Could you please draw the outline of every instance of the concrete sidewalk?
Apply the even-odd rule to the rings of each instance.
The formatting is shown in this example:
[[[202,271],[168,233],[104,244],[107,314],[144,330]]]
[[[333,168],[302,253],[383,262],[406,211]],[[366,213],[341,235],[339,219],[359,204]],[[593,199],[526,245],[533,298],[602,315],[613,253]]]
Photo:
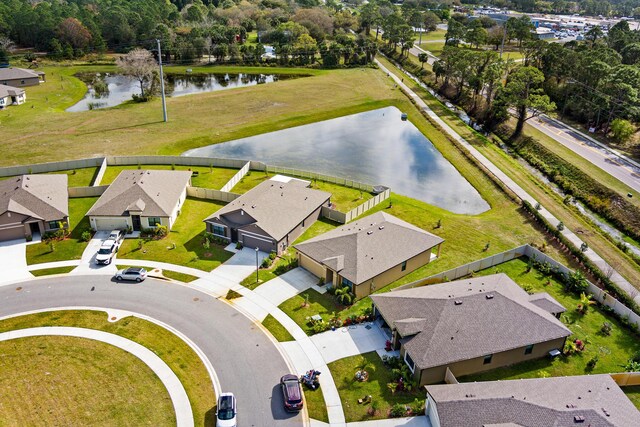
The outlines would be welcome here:
[[[71,327],[41,327],[4,332],[0,334],[0,342],[20,338],[42,336],[64,336],[84,338],[103,342],[127,351],[141,360],[156,374],[166,388],[171,398],[176,415],[176,422],[178,427],[194,427],[193,415],[187,394],[179,379],[167,364],[154,353],[141,345],[120,336],[96,330]]]
[[[298,267],[286,273],[276,277],[259,286],[255,290],[256,294],[260,295],[274,305],[278,306],[285,301],[300,293],[312,288],[321,294],[326,292],[326,287],[321,287],[317,285],[318,281],[317,277],[302,268]]]
[[[377,324],[373,323],[366,323],[339,328],[334,331],[331,330],[309,337],[313,343],[320,352],[325,362],[328,363],[347,357],[379,350],[384,350],[387,339],[387,336],[382,332]]]
[[[484,167],[522,200],[528,202],[534,207],[538,202],[520,186],[503,172],[456,132],[447,124],[414,92],[398,77],[392,73],[377,60],[375,61],[382,71],[388,73],[393,80],[413,99],[418,107],[422,110],[444,130],[449,135],[468,150],[470,154],[480,162]],[[618,286],[630,296],[635,296],[635,301],[640,303],[640,295],[636,295],[636,289],[632,285],[597,254],[590,248],[583,253],[603,272],[614,271],[611,275],[610,280]],[[565,227],[561,233],[579,249],[584,242],[575,235],[572,231]],[[539,212],[550,224],[555,225],[561,222],[546,209],[542,207]]]

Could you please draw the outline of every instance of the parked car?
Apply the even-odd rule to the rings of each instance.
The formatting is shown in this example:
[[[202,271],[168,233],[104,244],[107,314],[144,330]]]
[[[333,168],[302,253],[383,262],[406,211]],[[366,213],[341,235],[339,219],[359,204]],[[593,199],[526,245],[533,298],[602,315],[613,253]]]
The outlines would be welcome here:
[[[119,270],[116,274],[116,279],[120,281],[122,280],[126,280],[140,282],[146,279],[147,275],[147,271],[143,268],[137,267],[130,267],[130,268]]]
[[[237,413],[236,400],[234,394],[229,392],[220,394],[218,400],[216,414],[216,427],[237,427]]]
[[[300,411],[303,407],[302,392],[299,379],[296,375],[291,374],[287,374],[280,378],[280,383],[283,395],[284,403],[284,407],[287,412],[295,412]]]
[[[97,253],[96,258],[96,264],[102,264],[107,265],[111,263],[112,259],[117,251],[118,246],[115,240],[108,239],[103,242],[100,248]]]
[[[124,230],[112,230],[107,240],[113,240],[120,246],[121,243],[124,238],[125,232]]]

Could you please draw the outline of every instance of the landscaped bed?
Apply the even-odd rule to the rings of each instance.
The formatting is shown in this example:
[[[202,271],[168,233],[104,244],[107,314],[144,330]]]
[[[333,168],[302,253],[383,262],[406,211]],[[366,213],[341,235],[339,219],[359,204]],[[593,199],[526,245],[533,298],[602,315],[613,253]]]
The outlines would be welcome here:
[[[113,323],[108,321],[106,312],[70,310],[46,312],[10,318],[0,321],[0,332],[27,328],[47,326],[68,326],[89,328],[116,334],[141,344],[159,356],[173,371],[178,377],[185,389],[190,401],[196,426],[213,425],[209,416],[216,404],[212,383],[207,370],[197,355],[185,342],[169,331],[157,325],[135,317],[127,317]],[[119,395],[129,397],[128,389],[121,386],[119,372],[106,378],[107,385],[114,384],[118,389]],[[87,423],[68,419],[68,425],[83,425]],[[133,423],[139,425],[147,424],[146,418]],[[157,397],[145,388],[144,393],[149,396]],[[142,406],[144,415],[149,415],[146,407]],[[76,352],[73,357],[78,358],[83,352]],[[38,370],[43,377],[46,371]],[[65,393],[70,393],[71,383]],[[11,371],[12,367],[2,371]],[[22,360],[30,360],[21,356]],[[0,387],[6,391],[7,387]],[[128,423],[123,420],[123,425]]]
[[[0,373],[0,417],[2,425],[58,425],[139,425],[170,426],[175,425],[175,412],[167,390],[150,368],[135,356],[119,348],[94,340],[72,337],[58,337],[44,336],[24,338],[0,342]]]
[[[170,263],[208,271],[212,270],[231,257],[233,254],[224,250],[223,246],[212,242],[207,249],[204,244],[205,236],[205,226],[203,220],[221,207],[221,203],[201,199],[187,198],[182,208],[181,213],[173,227],[166,237],[158,240],[132,239],[125,239],[118,253],[118,258],[129,259],[136,259]]]
[[[106,185],[112,183],[123,170],[139,169],[162,170],[190,170],[198,175],[191,177],[191,186],[214,189],[220,189],[239,171],[235,169],[199,166],[165,165],[127,165],[125,166],[108,166],[102,179],[100,185]]]
[[[462,382],[560,376],[623,372],[630,358],[640,356],[640,338],[627,327],[593,303],[588,307],[584,315],[577,310],[579,304],[585,305],[580,296],[565,290],[563,285],[554,278],[544,274],[534,268],[527,272],[529,266],[526,259],[519,258],[477,273],[479,275],[486,275],[498,272],[505,273],[530,293],[547,292],[568,310],[561,316],[561,320],[574,334],[567,339],[569,343],[579,338],[585,345],[585,349],[568,356],[562,355],[554,359],[544,358],[497,369],[483,373],[459,378]],[[595,366],[590,367],[590,361],[596,360]],[[606,325],[610,325],[610,331],[605,333]]]
[[[82,236],[83,232],[90,230],[89,218],[85,216],[90,207],[96,202],[97,197],[90,197],[86,198],[69,198],[69,207],[70,235],[62,241],[53,241],[53,250],[50,244],[43,242],[28,245],[26,249],[27,265],[58,261],[80,259],[89,241],[83,241]]]

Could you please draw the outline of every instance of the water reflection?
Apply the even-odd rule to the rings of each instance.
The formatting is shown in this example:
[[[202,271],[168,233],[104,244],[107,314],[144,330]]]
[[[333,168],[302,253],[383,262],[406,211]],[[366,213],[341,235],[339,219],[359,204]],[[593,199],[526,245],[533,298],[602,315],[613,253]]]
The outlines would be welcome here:
[[[190,94],[214,91],[270,83],[304,76],[295,75],[235,74],[166,74],[166,94],[174,97]],[[113,107],[131,99],[132,95],[141,93],[138,81],[129,77],[117,74],[84,73],[76,76],[87,84],[88,90],[85,97],[66,111],[71,112],[85,111],[97,108]]]
[[[416,198],[456,213],[477,214],[488,210],[489,206],[478,193],[441,154],[421,132],[410,121],[400,121],[401,112],[395,106],[372,111],[214,145],[188,151],[183,155],[196,156],[223,157],[258,160],[269,164],[319,172],[348,178],[376,185],[388,185],[395,192]]]

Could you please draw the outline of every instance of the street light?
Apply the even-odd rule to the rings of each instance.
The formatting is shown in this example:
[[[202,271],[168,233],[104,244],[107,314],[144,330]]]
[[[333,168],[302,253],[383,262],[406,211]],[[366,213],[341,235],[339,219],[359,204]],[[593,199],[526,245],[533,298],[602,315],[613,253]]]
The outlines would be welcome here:
[[[256,260],[256,285],[259,281],[259,271],[258,256],[259,248],[257,247],[255,248]]]

